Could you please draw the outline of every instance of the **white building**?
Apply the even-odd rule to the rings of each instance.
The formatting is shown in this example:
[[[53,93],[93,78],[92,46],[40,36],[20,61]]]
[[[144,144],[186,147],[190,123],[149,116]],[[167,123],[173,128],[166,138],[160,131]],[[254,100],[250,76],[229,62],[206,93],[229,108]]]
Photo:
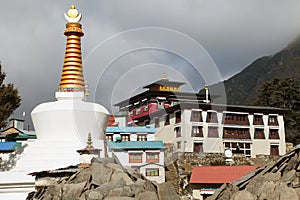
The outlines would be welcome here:
[[[122,141],[120,137],[115,141],[108,141],[108,145],[109,149],[118,159],[123,167],[128,168],[136,169],[142,174],[149,180],[154,181],[160,183],[165,181],[164,158],[164,145],[162,141]]]
[[[202,104],[182,103],[166,110],[168,117],[166,117],[166,112],[157,112],[152,114],[153,118],[149,124],[155,126],[157,130],[155,138],[168,143],[174,143],[176,151],[185,152],[223,153],[227,149],[231,149],[233,153],[238,153],[246,155],[248,157],[254,157],[259,154],[268,155],[283,155],[286,153],[285,144],[285,136],[283,115],[284,110],[275,108],[244,106],[228,106],[212,104]]]

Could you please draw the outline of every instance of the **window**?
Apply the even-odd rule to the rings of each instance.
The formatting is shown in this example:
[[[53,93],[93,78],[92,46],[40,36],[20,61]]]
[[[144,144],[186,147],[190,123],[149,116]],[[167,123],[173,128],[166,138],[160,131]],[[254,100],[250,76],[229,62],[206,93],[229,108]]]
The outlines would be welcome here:
[[[113,141],[113,135],[106,135],[106,140],[109,141]]]
[[[177,137],[181,137],[181,127],[175,127],[176,138]]]
[[[156,118],[154,119],[155,123],[155,128],[158,128],[159,126],[159,118]]]
[[[279,136],[278,129],[270,129],[269,132],[269,139],[280,139]]]
[[[181,142],[179,142],[181,141],[177,142],[177,149],[180,150],[181,150]]]
[[[256,128],[255,131],[254,135],[254,139],[265,139],[264,129],[260,129]]]
[[[212,137],[217,138],[219,137],[218,131],[218,127],[208,127],[208,137]]]
[[[146,171],[146,176],[159,176],[159,169],[155,168],[147,168]]]
[[[142,163],[142,153],[129,153],[129,163]]]
[[[128,134],[124,135],[126,134],[122,135],[121,136],[121,140],[124,141],[130,141],[130,135]]]
[[[202,127],[200,126],[193,126],[192,128],[192,132],[191,136],[194,137],[203,137]]]
[[[181,112],[179,111],[175,113],[175,119],[176,117],[175,121],[176,123],[180,123],[181,121]]]
[[[189,121],[196,122],[201,122],[202,120],[201,111],[198,111],[192,110],[191,115],[191,120]]]
[[[224,128],[223,131],[223,138],[240,139],[251,139],[249,131],[249,129],[243,128]]]
[[[146,155],[146,162],[149,163],[158,163],[159,161],[159,152],[147,152]]]
[[[268,123],[269,126],[278,126],[277,116],[269,116]]]
[[[197,153],[203,152],[203,143],[194,143],[194,152]]]
[[[205,120],[209,123],[218,123],[217,114],[216,112],[207,112],[207,120]]]
[[[169,115],[165,115],[165,124],[163,125],[169,125],[170,123],[170,116]]]
[[[147,135],[137,135],[137,141],[147,141]]]
[[[263,120],[263,116],[261,115],[254,115],[254,119],[253,124],[256,125],[264,125]]]
[[[250,157],[251,155],[251,147],[250,143],[240,142],[224,142],[224,145],[225,149],[229,149],[233,152],[231,153],[238,154],[243,154],[247,157]]]
[[[223,119],[223,123],[225,124],[242,125],[249,125],[248,114],[241,114],[229,113],[225,113]]]

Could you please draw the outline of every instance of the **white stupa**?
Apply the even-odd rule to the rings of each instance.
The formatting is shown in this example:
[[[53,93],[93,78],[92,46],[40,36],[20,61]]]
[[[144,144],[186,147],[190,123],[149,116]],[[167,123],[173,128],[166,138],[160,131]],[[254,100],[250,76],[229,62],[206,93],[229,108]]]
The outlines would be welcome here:
[[[104,132],[109,114],[107,110],[102,106],[98,104],[85,101],[85,96],[86,90],[83,76],[81,50],[81,38],[83,34],[80,23],[81,15],[76,9],[73,4],[65,15],[67,21],[66,28],[64,33],[67,37],[65,56],[59,88],[55,95],[57,100],[54,102],[43,103],[37,106],[31,113],[33,122],[37,136],[37,140],[34,145],[35,148],[30,148],[30,158],[24,155],[17,165],[16,170],[27,168],[33,170],[41,170],[54,169],[60,167],[77,164],[79,161],[79,156],[76,150],[83,148],[87,140],[88,133],[90,133],[94,142],[94,146],[103,150],[103,142]],[[29,148],[25,152],[29,153]]]

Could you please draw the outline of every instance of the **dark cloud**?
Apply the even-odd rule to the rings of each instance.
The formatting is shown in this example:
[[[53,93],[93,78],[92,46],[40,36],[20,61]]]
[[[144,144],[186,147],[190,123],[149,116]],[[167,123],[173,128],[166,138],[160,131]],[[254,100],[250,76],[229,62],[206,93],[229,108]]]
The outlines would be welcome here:
[[[25,1],[11,0],[2,2],[0,9],[0,23],[1,27],[0,36],[0,59],[4,69],[7,73],[7,82],[13,82],[18,87],[23,100],[22,105],[15,113],[15,117],[20,117],[22,112],[26,112],[26,120],[30,120],[30,113],[35,106],[42,102],[54,100],[54,95],[59,83],[65,48],[65,36],[63,35],[65,24],[63,13],[67,11],[71,3],[75,3],[78,9],[83,15],[82,23],[85,34],[82,40],[83,58],[87,60],[84,70],[85,76],[89,81],[90,88],[99,95],[91,98],[107,106],[124,97],[129,96],[140,89],[140,83],[154,81],[160,78],[162,71],[166,71],[169,78],[187,81],[190,89],[197,90],[207,82],[205,72],[195,75],[193,65],[178,54],[154,49],[137,53],[131,52],[114,64],[104,80],[109,86],[109,81],[118,80],[112,83],[115,90],[112,96],[110,88],[97,92],[99,75],[105,67],[100,65],[102,60],[107,59],[101,55],[115,55],[120,49],[131,49],[138,44],[147,46],[151,45],[148,40],[133,35],[131,39],[122,37],[111,46],[107,46],[103,54],[97,47],[114,35],[134,28],[151,27],[160,27],[174,30],[187,35],[203,46],[216,64],[221,78],[226,78],[240,71],[249,63],[260,56],[272,54],[284,47],[300,34],[300,2],[296,0],[283,1],[271,0],[249,0],[245,1],[235,0],[224,1],[206,0],[192,0],[186,1],[162,0],[142,1],[138,0],[100,1],[95,0],[70,2],[57,0],[49,1],[29,0]],[[184,40],[174,38],[174,44],[166,44],[167,40],[156,36],[156,44],[164,47],[185,49],[188,58],[202,58],[203,51],[189,51]],[[102,98],[100,94],[111,95],[114,99],[109,101]],[[144,78],[140,75],[143,71],[148,72]],[[207,63],[203,61],[204,70]],[[153,61],[154,65],[147,65]]]

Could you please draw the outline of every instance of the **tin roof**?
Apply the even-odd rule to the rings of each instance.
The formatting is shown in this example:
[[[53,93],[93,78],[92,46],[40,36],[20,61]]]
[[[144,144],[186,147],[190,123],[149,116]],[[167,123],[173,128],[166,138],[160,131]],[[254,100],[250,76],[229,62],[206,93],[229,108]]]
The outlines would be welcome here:
[[[107,141],[108,145],[110,148],[111,149],[125,149],[123,150],[137,149],[141,150],[146,149],[163,149],[164,147],[164,145],[162,141],[121,141],[117,142]]]
[[[106,128],[106,132],[109,133],[155,133],[156,129],[150,126],[148,127],[145,126],[141,127],[138,126],[134,127],[121,127],[113,126],[109,126]]]
[[[193,169],[190,181],[190,183],[199,184],[217,184],[230,183],[234,181],[248,173],[260,167],[258,166],[197,166],[193,168]]]
[[[19,142],[0,142],[0,151],[11,151],[16,150],[14,149],[21,146],[21,143]]]

